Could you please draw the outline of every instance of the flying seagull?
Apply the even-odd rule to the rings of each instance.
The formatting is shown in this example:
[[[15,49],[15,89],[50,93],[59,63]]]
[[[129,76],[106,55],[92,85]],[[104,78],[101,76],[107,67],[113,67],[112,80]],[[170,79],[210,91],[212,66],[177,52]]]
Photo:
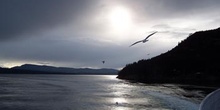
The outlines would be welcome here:
[[[105,62],[106,61],[102,61],[103,65]]]
[[[148,41],[148,38],[156,33],[157,33],[157,31],[149,35],[144,39],[136,42],[129,46],[130,47],[138,43],[143,42],[144,43]]]

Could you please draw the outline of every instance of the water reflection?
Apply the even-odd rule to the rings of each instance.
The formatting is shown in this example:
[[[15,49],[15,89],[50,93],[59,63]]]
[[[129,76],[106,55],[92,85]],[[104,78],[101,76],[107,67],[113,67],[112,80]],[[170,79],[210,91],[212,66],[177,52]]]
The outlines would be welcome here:
[[[141,88],[140,86],[133,85],[128,83],[125,81],[114,78],[110,79],[115,81],[111,84],[106,86],[108,88],[108,92],[111,92],[112,96],[113,97],[109,97],[109,101],[112,105],[111,106],[111,110],[126,110],[143,109],[148,109],[150,110],[157,107],[155,105],[156,104],[158,103],[156,101],[153,105],[152,103],[154,99],[151,97],[142,93]],[[111,78],[110,76],[109,78]]]
[[[117,97],[119,98],[113,98],[112,102],[113,100],[113,104],[114,103],[117,105],[124,104],[122,103],[127,103],[127,100],[125,98],[121,98]]]
[[[192,104],[174,97],[165,94],[170,94],[176,92],[180,93],[175,86],[171,87],[150,85],[134,84],[116,78],[116,75],[101,75],[97,76],[95,75],[91,76],[87,75],[15,75],[2,75],[0,78],[1,87],[0,85],[0,110],[15,110],[16,107],[20,110],[170,110],[166,108],[178,108],[178,110],[195,110],[197,109],[193,103]],[[182,105],[186,105],[183,108]],[[186,109],[184,108],[189,107]]]

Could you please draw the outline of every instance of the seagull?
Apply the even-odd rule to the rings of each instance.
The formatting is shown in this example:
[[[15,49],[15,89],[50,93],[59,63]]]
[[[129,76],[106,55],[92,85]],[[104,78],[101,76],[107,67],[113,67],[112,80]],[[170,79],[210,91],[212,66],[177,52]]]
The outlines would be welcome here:
[[[116,102],[116,105],[118,105],[118,102]]]
[[[148,41],[148,38],[156,33],[158,33],[156,32],[158,31],[154,32],[146,37],[145,39],[138,41],[129,46],[130,47],[138,43],[143,42],[144,43]]]
[[[102,61],[103,65],[105,62],[106,61]]]

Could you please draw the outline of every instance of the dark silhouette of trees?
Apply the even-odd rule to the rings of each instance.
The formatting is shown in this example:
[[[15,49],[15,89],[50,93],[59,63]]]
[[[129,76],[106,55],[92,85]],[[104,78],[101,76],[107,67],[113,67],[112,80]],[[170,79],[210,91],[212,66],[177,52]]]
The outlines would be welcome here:
[[[220,85],[216,82],[220,81],[220,43],[220,28],[217,29],[206,31],[202,31],[192,34],[184,40],[171,50],[167,52],[153,58],[146,60],[141,60],[132,64],[129,64],[120,71],[117,78],[132,80],[149,83],[183,83],[188,84],[211,85]]]

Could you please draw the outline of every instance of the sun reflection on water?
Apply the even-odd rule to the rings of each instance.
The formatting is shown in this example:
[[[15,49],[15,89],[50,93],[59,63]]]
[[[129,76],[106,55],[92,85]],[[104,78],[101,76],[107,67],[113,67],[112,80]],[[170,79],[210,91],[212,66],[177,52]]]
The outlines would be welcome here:
[[[125,98],[121,98],[117,97],[115,99],[114,97],[112,101],[116,103],[117,105],[123,103],[127,103],[127,100]]]

